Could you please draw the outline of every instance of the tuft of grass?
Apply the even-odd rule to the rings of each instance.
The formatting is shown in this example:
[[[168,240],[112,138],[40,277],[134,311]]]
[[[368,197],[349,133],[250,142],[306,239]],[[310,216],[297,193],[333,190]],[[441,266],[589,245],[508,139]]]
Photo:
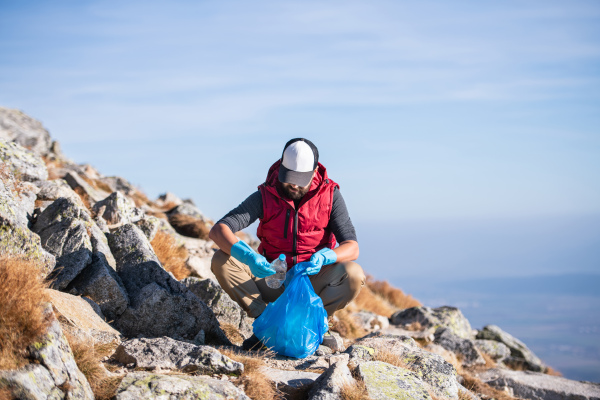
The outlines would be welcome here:
[[[244,365],[244,371],[235,383],[242,388],[246,395],[253,400],[261,400],[282,399],[281,393],[278,392],[273,382],[268,377],[264,371],[265,363],[263,359],[259,357],[253,357],[228,349],[220,349],[221,353],[235,361],[240,362]]]
[[[85,191],[83,188],[78,186],[79,187],[74,188],[73,190],[78,194],[82,201],[84,205],[90,212],[91,213],[93,213],[91,204],[89,196]]]
[[[28,354],[27,347],[46,331],[49,322],[44,315],[41,303],[46,299],[45,291],[47,284],[40,275],[40,266],[34,262],[23,258],[2,256],[0,262],[0,370],[6,370],[17,369],[28,363],[27,358]]]
[[[176,214],[169,217],[169,222],[178,233],[185,236],[207,240],[210,230],[206,223],[200,219],[192,216],[181,214]]]
[[[373,400],[369,397],[365,383],[361,379],[357,379],[352,383],[346,383],[341,387],[340,396],[342,400]]]
[[[129,197],[133,200],[136,206],[137,207],[141,207],[144,205],[149,205],[152,203],[144,193],[139,190],[136,190],[132,193],[131,193]]]
[[[368,274],[366,281],[366,286],[373,292],[381,296],[391,304],[400,309],[404,309],[422,305],[418,300],[414,299],[411,295],[407,295],[400,289],[393,287],[386,281],[378,281]]]
[[[189,256],[187,249],[182,245],[177,245],[175,238],[163,231],[159,230],[151,242],[154,251],[165,270],[171,272],[178,281],[189,276],[191,272],[186,263]]]
[[[12,400],[16,399],[12,394],[11,390],[5,387],[0,387],[0,400]]]
[[[360,291],[357,297],[353,301],[359,309],[373,312],[379,315],[385,316],[389,318],[397,309],[393,306],[386,300],[382,297],[374,293],[368,286],[364,286]]]
[[[374,361],[379,361],[387,363],[401,368],[410,369],[410,365],[405,362],[399,355],[382,348],[377,348],[374,357]]]
[[[351,311],[347,309],[342,309],[335,312],[335,314],[338,320],[334,320],[332,324],[331,330],[338,332],[342,337],[349,339],[354,339],[362,337],[366,335],[367,333],[351,314]]]
[[[560,372],[551,367],[547,367],[545,373],[552,376],[562,376],[564,375]]]
[[[227,323],[223,323],[219,325],[223,331],[228,339],[234,344],[239,346],[243,343],[244,339],[244,337],[240,332],[238,328],[232,324]]]

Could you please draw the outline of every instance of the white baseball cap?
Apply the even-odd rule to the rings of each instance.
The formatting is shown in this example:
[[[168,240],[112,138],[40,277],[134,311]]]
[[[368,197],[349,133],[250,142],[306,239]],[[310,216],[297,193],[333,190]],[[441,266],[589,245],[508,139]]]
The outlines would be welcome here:
[[[279,169],[279,181],[292,184],[303,187],[307,186],[311,181],[314,171],[318,164],[318,151],[315,145],[309,140],[302,138],[296,138],[287,142],[284,148]]]

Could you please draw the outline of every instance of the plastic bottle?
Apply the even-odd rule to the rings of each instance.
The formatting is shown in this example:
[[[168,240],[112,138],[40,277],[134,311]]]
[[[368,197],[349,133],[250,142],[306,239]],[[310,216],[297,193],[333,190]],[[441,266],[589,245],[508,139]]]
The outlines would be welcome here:
[[[271,267],[277,272],[272,275],[265,278],[266,283],[268,287],[275,289],[279,288],[282,285],[286,278],[287,266],[285,254],[281,254],[278,258],[271,263]]]

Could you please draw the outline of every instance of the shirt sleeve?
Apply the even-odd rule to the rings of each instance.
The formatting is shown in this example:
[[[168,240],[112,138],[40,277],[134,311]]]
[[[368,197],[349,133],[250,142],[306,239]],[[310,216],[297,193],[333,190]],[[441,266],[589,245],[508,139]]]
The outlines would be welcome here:
[[[263,217],[263,209],[262,196],[259,190],[258,190],[249,196],[235,208],[229,212],[216,223],[221,223],[227,226],[235,233],[249,226],[258,219]]]
[[[338,188],[334,188],[332,209],[329,223],[329,227],[335,236],[338,243],[348,240],[352,240],[357,241],[356,232],[351,220],[344,200]]]

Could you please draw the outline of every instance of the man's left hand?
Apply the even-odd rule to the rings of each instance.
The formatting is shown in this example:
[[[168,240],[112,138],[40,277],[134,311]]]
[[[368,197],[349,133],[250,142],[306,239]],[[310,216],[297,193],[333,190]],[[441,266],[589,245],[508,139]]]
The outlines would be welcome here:
[[[313,275],[318,273],[323,265],[327,265],[335,263],[337,260],[337,255],[332,249],[328,248],[324,248],[319,251],[313,254],[310,259],[311,266],[306,269],[306,273],[309,275]]]

